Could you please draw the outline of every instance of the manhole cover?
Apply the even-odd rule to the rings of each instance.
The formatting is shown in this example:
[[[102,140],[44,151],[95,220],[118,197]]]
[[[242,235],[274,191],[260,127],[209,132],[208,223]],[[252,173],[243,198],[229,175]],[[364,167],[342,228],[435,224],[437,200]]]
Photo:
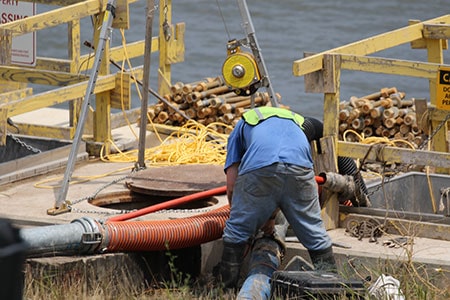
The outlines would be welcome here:
[[[183,165],[159,167],[152,167],[139,171],[132,176],[130,180],[126,182],[126,185],[131,191],[148,195],[165,196],[182,196],[211,189],[226,185],[226,178],[223,170],[223,166],[217,165],[193,164],[188,165]]]

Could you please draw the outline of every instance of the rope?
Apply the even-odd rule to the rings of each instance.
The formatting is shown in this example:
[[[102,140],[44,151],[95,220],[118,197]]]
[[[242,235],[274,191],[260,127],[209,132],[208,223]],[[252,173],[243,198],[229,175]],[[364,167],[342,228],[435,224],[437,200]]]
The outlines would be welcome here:
[[[146,161],[155,166],[177,165],[184,164],[224,164],[226,156],[226,147],[228,135],[218,133],[213,129],[218,125],[227,127],[231,126],[220,123],[212,123],[205,126],[197,122],[191,120],[167,137],[160,145],[146,149],[144,156]],[[104,155],[102,150],[101,157],[102,161],[117,162],[137,162],[138,150],[132,150],[125,152],[120,151],[113,143],[117,153],[108,155]]]

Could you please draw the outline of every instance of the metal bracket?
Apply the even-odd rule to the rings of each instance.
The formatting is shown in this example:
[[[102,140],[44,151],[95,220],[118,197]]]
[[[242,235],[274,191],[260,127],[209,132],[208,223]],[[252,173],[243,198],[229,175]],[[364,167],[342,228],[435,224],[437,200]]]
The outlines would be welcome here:
[[[47,212],[48,215],[57,215],[69,212],[71,212],[70,202],[68,201],[66,201],[62,203],[60,207],[56,207],[48,209]]]
[[[98,244],[101,242],[102,238],[102,234],[99,232],[90,232],[86,233],[83,233],[82,238],[82,243],[85,244]]]

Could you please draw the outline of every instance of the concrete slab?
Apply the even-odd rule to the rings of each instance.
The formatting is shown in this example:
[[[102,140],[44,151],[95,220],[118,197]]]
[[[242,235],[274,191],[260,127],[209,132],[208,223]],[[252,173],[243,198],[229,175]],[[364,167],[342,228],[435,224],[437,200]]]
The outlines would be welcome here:
[[[0,186],[0,217],[10,219],[21,226],[36,226],[54,224],[66,224],[73,220],[87,216],[97,220],[102,220],[120,213],[118,210],[91,205],[87,200],[89,197],[118,194],[130,191],[124,186],[124,179],[131,174],[134,163],[110,163],[91,158],[77,163],[72,179],[83,181],[69,186],[68,199],[75,203],[71,212],[53,216],[46,213],[48,209],[53,208],[59,192],[58,185],[64,173],[64,167],[50,172],[44,175],[39,175],[12,183],[5,184]],[[422,237],[416,237],[412,229],[410,239],[411,243],[404,247],[390,247],[382,242],[399,237],[398,235],[384,235],[380,237],[377,243],[370,243],[367,238],[360,240],[347,234],[343,228],[328,231],[335,245],[334,250],[340,266],[353,266],[357,272],[367,269],[369,265],[388,260],[393,262],[408,261],[427,265],[430,271],[441,275],[448,276],[450,269],[450,242]],[[213,210],[227,204],[226,196],[217,196],[217,202],[203,210],[178,210],[153,214],[144,218],[164,219],[179,218],[195,215],[206,210]],[[131,127],[117,129],[114,134],[114,139],[124,150],[134,147],[138,144],[131,131]],[[209,259],[218,254],[216,242],[204,246],[205,252],[202,259],[202,271],[209,271],[217,261],[217,256],[214,260]],[[308,258],[307,251],[300,243],[289,241],[284,261],[288,262],[294,255],[301,255]],[[155,143],[154,137],[148,138]]]

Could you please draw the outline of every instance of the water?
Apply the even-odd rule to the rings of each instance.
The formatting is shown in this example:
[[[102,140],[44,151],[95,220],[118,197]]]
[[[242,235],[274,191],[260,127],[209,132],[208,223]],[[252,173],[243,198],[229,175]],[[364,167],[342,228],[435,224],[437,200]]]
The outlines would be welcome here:
[[[426,20],[441,16],[448,13],[448,2],[443,0],[385,0],[371,1],[349,0],[327,0],[317,1],[295,0],[272,1],[268,0],[248,0],[247,4],[249,8],[258,41],[275,91],[282,95],[282,103],[290,106],[294,110],[308,116],[323,117],[323,94],[304,93],[304,82],[302,77],[292,76],[292,61],[302,58],[304,52],[321,52],[375,35],[406,26],[410,19]],[[226,57],[226,42],[232,38],[240,39],[244,37],[244,31],[241,26],[241,18],[236,1],[215,0],[192,0],[188,1],[173,1],[173,23],[186,22],[185,45],[186,43],[185,62],[172,66],[172,81],[190,82],[220,75],[222,63]],[[407,93],[407,97],[428,98],[428,80],[422,79],[357,72],[343,71],[341,81],[341,102],[353,96],[362,96],[376,91],[383,87],[394,86]],[[38,41],[38,55],[58,57],[66,42],[65,31],[56,29],[47,34],[40,34]],[[139,1],[131,6],[131,29],[126,31],[127,42],[143,39],[145,35],[145,12],[147,1]],[[374,54],[374,56],[422,61],[426,61],[426,50],[414,50],[407,44]],[[150,85],[156,89],[156,69],[157,55],[153,55],[151,72]],[[83,26],[90,33],[81,39],[89,39],[92,31],[90,19],[86,19]],[[120,32],[116,29],[113,33],[113,43],[121,44]],[[156,35],[157,19],[153,27]],[[226,26],[219,12],[222,11]],[[445,63],[450,63],[449,59],[445,56]]]

